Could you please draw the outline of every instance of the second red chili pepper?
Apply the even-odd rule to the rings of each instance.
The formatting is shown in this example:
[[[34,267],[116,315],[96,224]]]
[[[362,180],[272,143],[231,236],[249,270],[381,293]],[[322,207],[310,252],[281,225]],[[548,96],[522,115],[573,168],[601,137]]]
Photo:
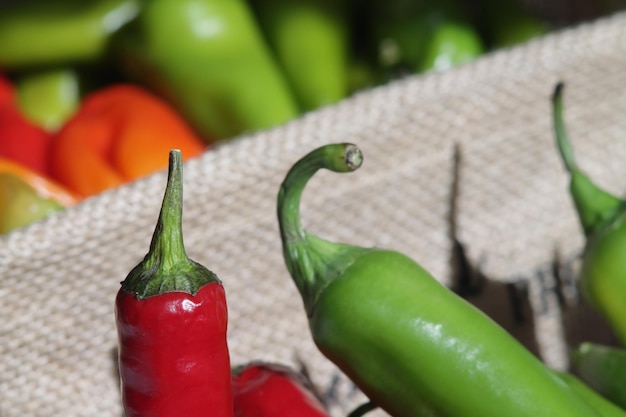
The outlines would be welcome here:
[[[170,152],[169,177],[161,211],[148,254],[130,273],[122,283],[116,299],[115,310],[119,341],[119,362],[123,408],[127,417],[170,417],[175,416],[196,417],[233,417],[233,411],[230,362],[227,341],[227,307],[224,288],[215,274],[186,256],[182,236],[182,158],[179,150]]]
[[[319,398],[315,397],[313,388],[309,381],[301,374],[286,366],[272,363],[254,362],[236,368],[233,372],[233,389],[235,417],[330,417]]]

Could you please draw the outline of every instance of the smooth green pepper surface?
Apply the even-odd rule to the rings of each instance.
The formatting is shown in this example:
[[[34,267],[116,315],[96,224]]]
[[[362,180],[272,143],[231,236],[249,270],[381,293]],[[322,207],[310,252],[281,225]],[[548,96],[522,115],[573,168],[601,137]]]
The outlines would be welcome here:
[[[305,232],[301,227],[298,212],[301,194],[307,181],[318,169],[325,168],[337,172],[347,172],[358,168],[362,159],[360,152],[353,144],[335,144],[314,150],[294,165],[287,175],[279,192],[278,213],[286,265],[302,296],[313,339],[322,353],[334,363],[377,405],[395,417],[435,416],[528,417],[534,416],[571,417],[599,415],[514,338],[483,313],[441,284],[413,260],[398,252],[339,244],[323,240]]]
[[[296,101],[279,67],[275,61],[246,2],[242,0],[150,0],[142,2],[142,13],[118,38],[116,45],[123,58],[126,70],[140,81],[148,84],[170,99],[203,137],[208,140],[228,139],[240,133],[272,127],[296,117],[299,113]]]
[[[563,84],[558,84],[553,95],[553,113],[555,134],[559,151],[570,176],[570,193],[574,202],[586,240],[583,250],[581,270],[579,276],[579,281],[582,297],[605,317],[622,342],[626,344],[626,202],[596,186],[578,167],[575,161],[563,120]]]
[[[290,83],[303,111],[308,111],[337,102],[347,95],[348,85],[347,79],[349,52],[348,8],[344,0],[252,0],[264,31],[274,52]]]

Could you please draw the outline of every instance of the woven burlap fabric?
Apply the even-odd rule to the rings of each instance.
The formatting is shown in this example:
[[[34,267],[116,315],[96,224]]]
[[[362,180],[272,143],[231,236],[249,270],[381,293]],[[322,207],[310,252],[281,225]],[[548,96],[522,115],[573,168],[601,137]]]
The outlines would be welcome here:
[[[184,164],[184,238],[189,255],[221,276],[229,301],[229,343],[233,365],[257,359],[295,364],[302,358],[319,388],[332,391],[336,400],[329,403],[334,415],[341,415],[364,399],[312,344],[300,298],[284,266],[275,212],[276,194],[288,167],[307,152],[328,142],[354,142],[362,148],[366,159],[362,168],[351,174],[318,173],[304,193],[302,213],[305,228],[326,238],[360,245],[393,248],[412,256],[446,285],[452,281],[450,224],[453,183],[457,185],[455,211],[457,237],[465,246],[469,260],[492,282],[482,302],[487,310],[504,302],[498,284],[525,282],[539,355],[553,366],[566,367],[568,346],[563,315],[548,271],[556,252],[574,263],[583,241],[567,190],[567,178],[554,145],[549,97],[557,80],[566,81],[566,119],[580,165],[601,185],[620,194],[626,186],[626,117],[626,14],[618,15],[544,37],[518,48],[491,54],[469,65],[444,73],[409,78],[359,94],[338,104],[304,116],[276,129],[241,137]],[[116,333],[112,303],[121,281],[146,253],[163,196],[166,177],[164,171],[102,195],[0,239],[0,416],[118,417],[122,414],[115,363]]]

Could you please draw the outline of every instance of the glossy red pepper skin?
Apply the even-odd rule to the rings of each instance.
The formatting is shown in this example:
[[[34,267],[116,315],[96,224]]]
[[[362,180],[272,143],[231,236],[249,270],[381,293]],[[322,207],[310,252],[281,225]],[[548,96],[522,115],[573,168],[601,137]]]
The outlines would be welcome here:
[[[182,240],[182,158],[180,150],[172,150],[170,154],[168,183],[161,211],[148,254],[129,274],[122,283],[115,300],[115,310],[119,349],[118,356],[121,384],[122,402],[126,417],[233,417],[230,357],[227,342],[227,326],[228,318],[226,297],[223,285],[214,273],[187,257]]]
[[[306,379],[294,370],[282,365],[268,363],[254,362],[237,369],[233,374],[234,417],[330,417],[320,400],[313,393]]]
[[[121,377],[124,382],[123,399],[126,417],[151,416],[232,416],[232,398],[230,389],[221,382],[225,373],[230,373],[227,345],[215,341],[226,340],[227,314],[224,287],[220,284],[214,283],[203,286],[195,296],[180,292],[173,292],[140,300],[130,293],[119,292],[116,300],[120,346],[119,356]]]

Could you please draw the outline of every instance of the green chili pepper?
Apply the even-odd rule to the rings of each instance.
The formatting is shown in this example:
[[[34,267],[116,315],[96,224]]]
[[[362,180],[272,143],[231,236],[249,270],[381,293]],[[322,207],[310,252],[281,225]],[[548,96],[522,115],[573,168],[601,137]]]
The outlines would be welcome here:
[[[580,345],[572,354],[572,362],[574,369],[583,381],[602,395],[619,406],[626,409],[626,349],[586,342]]]
[[[348,87],[347,80],[349,44],[348,9],[345,1],[329,0],[253,0],[253,5],[265,34],[283,69],[304,111],[312,110],[338,101],[346,96]]]
[[[301,225],[299,215],[301,195],[308,181],[318,170],[323,168],[336,172],[355,171],[362,164],[362,152],[353,144],[331,144],[314,150],[292,166],[280,187],[277,209],[285,263],[301,295],[314,341],[322,353],[342,370],[374,403],[395,417],[436,416],[524,417],[534,416],[571,417],[599,415],[514,338],[482,312],[444,286],[413,260],[396,251],[360,247],[327,241],[306,232]]]
[[[294,96],[262,35],[261,31],[247,3],[243,0],[149,0],[142,2],[142,14],[116,38],[115,46],[122,59],[125,70],[139,81],[146,83],[169,99],[207,141],[227,139],[243,132],[263,129],[281,124],[297,116],[299,112]]]
[[[97,0],[93,1],[73,0],[52,1],[46,0],[16,2],[3,8],[0,14],[0,68],[11,69],[81,62],[91,62],[101,59],[106,53],[110,36],[129,21],[136,17],[139,12],[137,0]]]
[[[556,141],[564,164],[570,176],[569,190],[574,203],[586,238],[579,280],[583,299],[596,308],[607,320],[622,341],[626,343],[626,273],[626,207],[623,200],[603,190],[594,184],[585,173],[580,170],[575,161],[563,120],[563,84],[559,83],[555,88],[552,100],[553,104],[553,119]]]
[[[80,102],[80,82],[76,71],[70,68],[47,68],[42,70],[20,73],[16,80],[17,100],[19,108],[26,117],[48,131],[55,131],[62,126],[67,119],[74,113]]]
[[[577,377],[567,372],[559,371],[554,371],[557,377],[565,383],[599,413],[603,417],[626,417],[626,411],[604,397],[583,381]]]

